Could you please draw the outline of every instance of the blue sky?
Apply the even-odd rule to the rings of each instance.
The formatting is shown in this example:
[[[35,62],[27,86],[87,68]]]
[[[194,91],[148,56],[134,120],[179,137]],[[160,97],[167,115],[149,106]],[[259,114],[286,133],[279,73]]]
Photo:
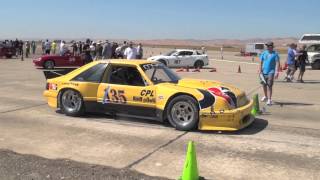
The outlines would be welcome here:
[[[80,38],[84,37],[99,38],[154,39],[163,39],[167,38],[180,39],[214,39],[223,38],[234,39],[281,37],[299,37],[304,33],[320,33],[319,12],[320,0],[270,0],[266,1],[250,0],[0,0],[0,13],[1,21],[0,38],[36,38]]]

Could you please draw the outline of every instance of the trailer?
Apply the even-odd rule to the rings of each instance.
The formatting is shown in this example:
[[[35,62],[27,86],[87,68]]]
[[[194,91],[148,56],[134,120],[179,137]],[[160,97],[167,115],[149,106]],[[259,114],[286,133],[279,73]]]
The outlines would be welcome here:
[[[256,56],[262,53],[265,49],[265,44],[263,43],[249,43],[248,45],[247,43],[245,50],[244,55],[255,56]]]

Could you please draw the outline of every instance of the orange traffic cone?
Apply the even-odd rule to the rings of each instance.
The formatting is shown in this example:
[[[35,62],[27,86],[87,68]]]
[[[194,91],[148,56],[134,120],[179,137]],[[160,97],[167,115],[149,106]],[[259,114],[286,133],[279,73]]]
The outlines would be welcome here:
[[[200,68],[198,67],[192,72],[200,72]]]
[[[181,68],[176,71],[177,72],[184,72],[184,68]]]
[[[209,72],[217,72],[217,69],[216,68],[212,68]]]
[[[240,64],[238,67],[238,73],[242,73],[241,70]]]

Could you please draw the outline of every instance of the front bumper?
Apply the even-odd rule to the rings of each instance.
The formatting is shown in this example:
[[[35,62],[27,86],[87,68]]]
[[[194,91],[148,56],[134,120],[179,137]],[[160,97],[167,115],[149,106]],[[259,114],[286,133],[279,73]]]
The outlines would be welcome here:
[[[200,113],[199,128],[201,130],[210,130],[229,131],[234,131],[242,129],[248,126],[253,122],[255,118],[251,115],[252,105],[253,107],[253,102],[251,99],[248,104],[239,108],[231,110],[220,112],[214,112],[208,113],[206,112]]]
[[[42,61],[37,60],[33,60],[34,65],[38,67],[42,67],[43,66]]]
[[[44,90],[43,96],[47,98],[48,104],[49,106],[53,108],[57,108],[57,95],[58,95],[56,91],[46,90],[45,92]]]

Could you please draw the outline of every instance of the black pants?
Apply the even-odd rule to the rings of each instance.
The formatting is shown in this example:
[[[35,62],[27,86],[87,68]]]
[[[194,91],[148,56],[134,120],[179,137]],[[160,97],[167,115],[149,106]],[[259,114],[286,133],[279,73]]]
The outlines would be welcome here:
[[[46,49],[48,50],[45,50],[45,54],[50,54],[50,49]]]

